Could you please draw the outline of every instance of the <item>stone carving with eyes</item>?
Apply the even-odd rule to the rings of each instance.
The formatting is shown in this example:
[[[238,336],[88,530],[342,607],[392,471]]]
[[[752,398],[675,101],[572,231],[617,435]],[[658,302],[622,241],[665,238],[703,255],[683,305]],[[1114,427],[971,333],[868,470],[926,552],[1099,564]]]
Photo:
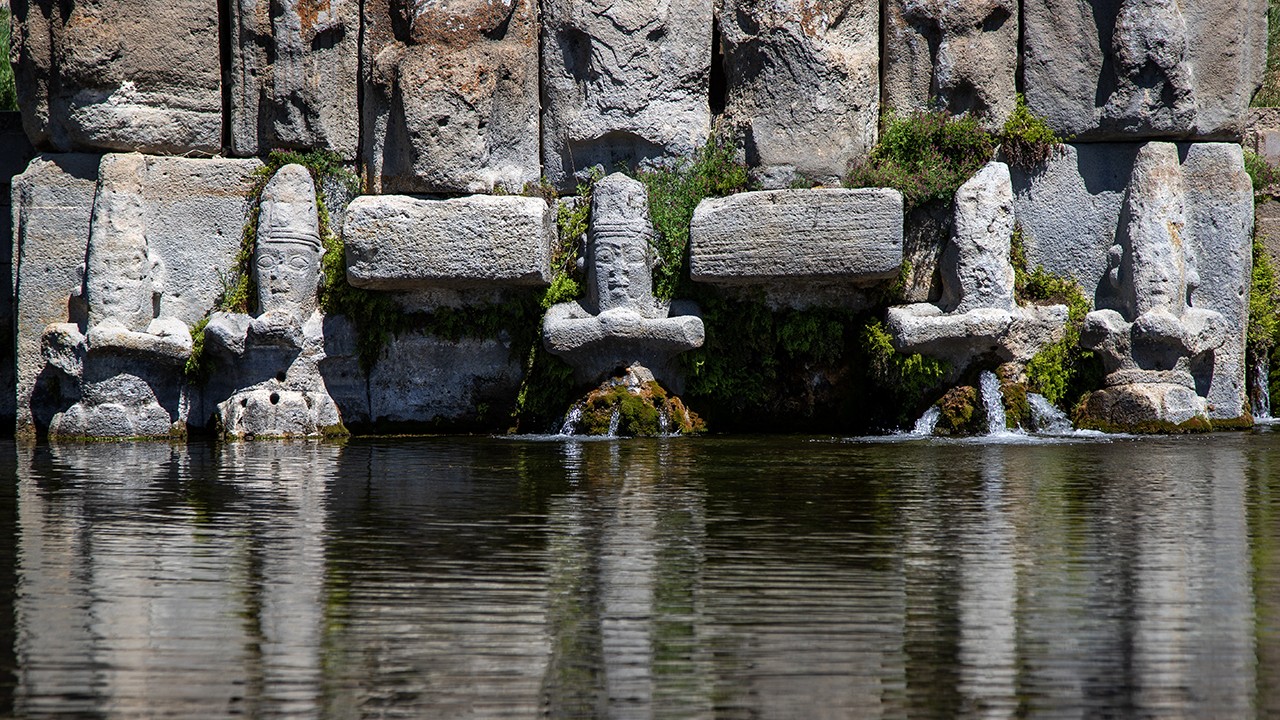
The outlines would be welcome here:
[[[1188,27],[1176,0],[1124,0],[1117,15],[1112,38],[1112,50],[1115,63],[1116,87],[1102,110],[1102,120],[1120,129],[1133,131],[1155,126],[1164,130],[1191,130],[1196,118],[1196,104],[1190,67],[1186,61],[1188,53]]]
[[[596,382],[604,375],[637,363],[648,368],[667,385],[674,388],[678,379],[672,376],[670,362],[679,353],[701,346],[704,340],[704,326],[693,303],[674,301],[669,306],[656,300],[652,293],[652,269],[656,258],[651,242],[653,231],[647,212],[647,197],[643,184],[622,174],[612,174],[596,184],[592,196],[592,212],[586,261],[588,296],[584,301],[561,303],[549,309],[543,323],[543,341],[549,351],[566,359],[577,371],[580,382]]]
[[[258,317],[222,312],[213,314],[205,330],[206,346],[218,365],[219,376],[209,384],[211,394],[230,396],[217,404],[217,418],[225,435],[270,437],[318,435],[341,427],[340,413],[327,391],[318,364],[324,357],[323,318],[317,302],[322,252],[315,189],[309,170],[299,165],[285,165],[272,178],[263,191],[252,270],[257,289]]]
[[[1107,373],[1105,389],[1091,394],[1085,407],[1089,417],[1108,426],[1131,427],[1152,422],[1180,425],[1194,419],[1208,420],[1206,401],[1198,395],[1191,369],[1194,358],[1222,346],[1226,337],[1226,320],[1219,312],[1190,306],[1190,297],[1200,282],[1190,250],[1181,235],[1186,224],[1186,191],[1176,143],[1151,142],[1138,151],[1126,196],[1116,245],[1109,250],[1108,291],[1099,301],[1104,307],[1087,314],[1080,343],[1099,354]]]
[[[981,116],[989,127],[999,127],[1014,109],[1018,43],[1018,6],[1015,0],[889,0],[885,29],[885,104],[900,113],[941,106],[954,114],[971,113]]]

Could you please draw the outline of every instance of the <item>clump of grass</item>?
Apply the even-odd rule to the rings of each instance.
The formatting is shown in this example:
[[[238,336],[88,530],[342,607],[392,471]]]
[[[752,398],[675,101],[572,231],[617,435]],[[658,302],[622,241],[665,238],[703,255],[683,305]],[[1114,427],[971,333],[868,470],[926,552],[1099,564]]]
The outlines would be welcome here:
[[[7,5],[0,9],[0,111],[19,111],[14,73],[10,62],[11,32],[11,13]]]
[[[1255,194],[1263,193],[1266,189],[1280,182],[1280,169],[1270,163],[1259,154],[1246,148],[1243,152],[1245,168],[1251,180],[1253,190]]]
[[[1028,169],[1043,165],[1062,151],[1064,139],[1057,135],[1044,119],[1031,113],[1022,94],[1018,93],[1016,97],[1016,108],[1003,126],[1000,136],[1001,147],[1004,155],[1010,164]]]
[[[750,189],[750,181],[746,165],[737,160],[735,144],[719,136],[713,138],[691,158],[667,168],[641,171],[636,176],[646,186],[650,214],[657,236],[654,241],[659,261],[654,273],[654,295],[660,299],[669,299],[675,296],[685,270],[691,220],[698,203],[709,197],[719,197]]]
[[[957,189],[994,156],[995,145],[992,136],[982,128],[977,118],[970,116],[955,117],[944,111],[914,112],[904,117],[889,115],[879,142],[872,151],[868,160],[854,167],[846,179],[847,187],[890,187],[899,190],[904,196],[905,209],[909,211],[930,201],[950,201]]]
[[[557,207],[557,244],[553,250],[551,262],[553,273],[553,279],[541,299],[541,305],[544,310],[556,304],[579,298],[584,294],[583,273],[577,265],[582,256],[589,224],[594,186],[604,175],[600,168],[594,168],[586,180],[578,183],[576,189],[576,198],[571,202],[559,203]],[[557,198],[552,187],[550,196],[544,192],[539,194],[550,202],[556,202]]]

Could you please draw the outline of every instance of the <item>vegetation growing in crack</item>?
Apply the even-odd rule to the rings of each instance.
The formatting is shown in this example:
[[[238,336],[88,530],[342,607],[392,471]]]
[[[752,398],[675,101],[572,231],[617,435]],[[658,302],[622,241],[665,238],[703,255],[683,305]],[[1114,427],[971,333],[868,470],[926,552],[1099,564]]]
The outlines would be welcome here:
[[[993,157],[995,146],[992,136],[982,129],[977,118],[969,115],[953,116],[946,111],[916,112],[906,116],[888,115],[880,139],[867,160],[851,169],[846,181],[847,187],[891,187],[900,191],[904,198],[904,210],[909,211],[931,201],[950,201],[959,187]]]
[[[1033,114],[1028,107],[1024,96],[1018,92],[1014,111],[1005,123],[999,137],[1002,152],[1009,164],[1026,169],[1030,169],[1041,166],[1062,152],[1065,140],[1056,134],[1044,119]]]

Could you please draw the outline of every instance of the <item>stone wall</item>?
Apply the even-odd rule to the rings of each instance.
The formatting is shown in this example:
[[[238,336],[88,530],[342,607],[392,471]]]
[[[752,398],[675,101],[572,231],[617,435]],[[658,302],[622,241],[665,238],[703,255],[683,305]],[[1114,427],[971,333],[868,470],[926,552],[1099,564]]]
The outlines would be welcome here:
[[[1134,159],[1145,142],[1175,142],[1180,159],[1178,234],[1200,270],[1187,302],[1226,317],[1228,340],[1194,371],[1215,420],[1245,416],[1243,341],[1253,204],[1240,156],[1249,100],[1261,83],[1267,50],[1266,0],[746,0],[601,3],[594,0],[222,0],[13,0],[13,56],[24,130],[38,155],[6,139],[0,175],[12,180],[11,308],[16,396],[0,404],[0,420],[14,414],[20,434],[39,434],[87,390],[73,355],[93,356],[93,329],[116,310],[95,310],[91,287],[108,287],[124,262],[142,262],[152,319],[194,327],[210,314],[236,263],[244,226],[253,220],[254,173],[270,150],[329,151],[362,177],[368,198],[329,197],[333,229],[346,238],[351,285],[382,293],[405,317],[503,302],[551,281],[556,209],[537,199],[513,196],[531,185],[571,194],[580,181],[612,172],[676,166],[715,137],[729,138],[760,190],[786,192],[723,202],[695,218],[694,282],[761,289],[781,306],[871,306],[864,289],[891,281],[903,259],[903,236],[919,235],[894,194],[832,190],[875,147],[884,115],[933,108],[974,115],[996,130],[1014,109],[1016,93],[1072,143],[1043,169],[1013,172],[1014,211],[1031,263],[1076,278],[1095,302],[1124,218]],[[356,362],[358,328],[332,317],[308,326],[304,311],[290,345],[331,381],[329,393],[348,422],[464,427],[515,396],[526,366],[505,336],[447,339],[407,323],[371,365]],[[202,428],[217,414],[195,388],[181,388],[174,422]],[[272,343],[266,315],[226,322]],[[168,331],[143,323],[127,328],[165,346]]]

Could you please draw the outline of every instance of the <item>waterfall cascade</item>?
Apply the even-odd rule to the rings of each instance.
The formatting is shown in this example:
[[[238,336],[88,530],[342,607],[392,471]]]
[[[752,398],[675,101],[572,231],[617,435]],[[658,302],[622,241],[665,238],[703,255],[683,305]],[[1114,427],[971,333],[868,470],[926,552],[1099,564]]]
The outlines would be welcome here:
[[[1035,393],[1028,393],[1027,397],[1031,412],[1032,430],[1038,433],[1057,435],[1071,434],[1074,430],[1072,423],[1064,413],[1043,396]]]
[[[1255,423],[1264,424],[1271,424],[1276,422],[1271,413],[1271,404],[1269,392],[1269,357],[1262,355],[1256,359],[1253,376],[1253,385],[1251,395],[1252,412]]]
[[[987,435],[999,435],[1008,433],[1006,416],[999,381],[992,371],[983,371],[979,377],[979,387],[982,403],[985,409],[987,420]]]

